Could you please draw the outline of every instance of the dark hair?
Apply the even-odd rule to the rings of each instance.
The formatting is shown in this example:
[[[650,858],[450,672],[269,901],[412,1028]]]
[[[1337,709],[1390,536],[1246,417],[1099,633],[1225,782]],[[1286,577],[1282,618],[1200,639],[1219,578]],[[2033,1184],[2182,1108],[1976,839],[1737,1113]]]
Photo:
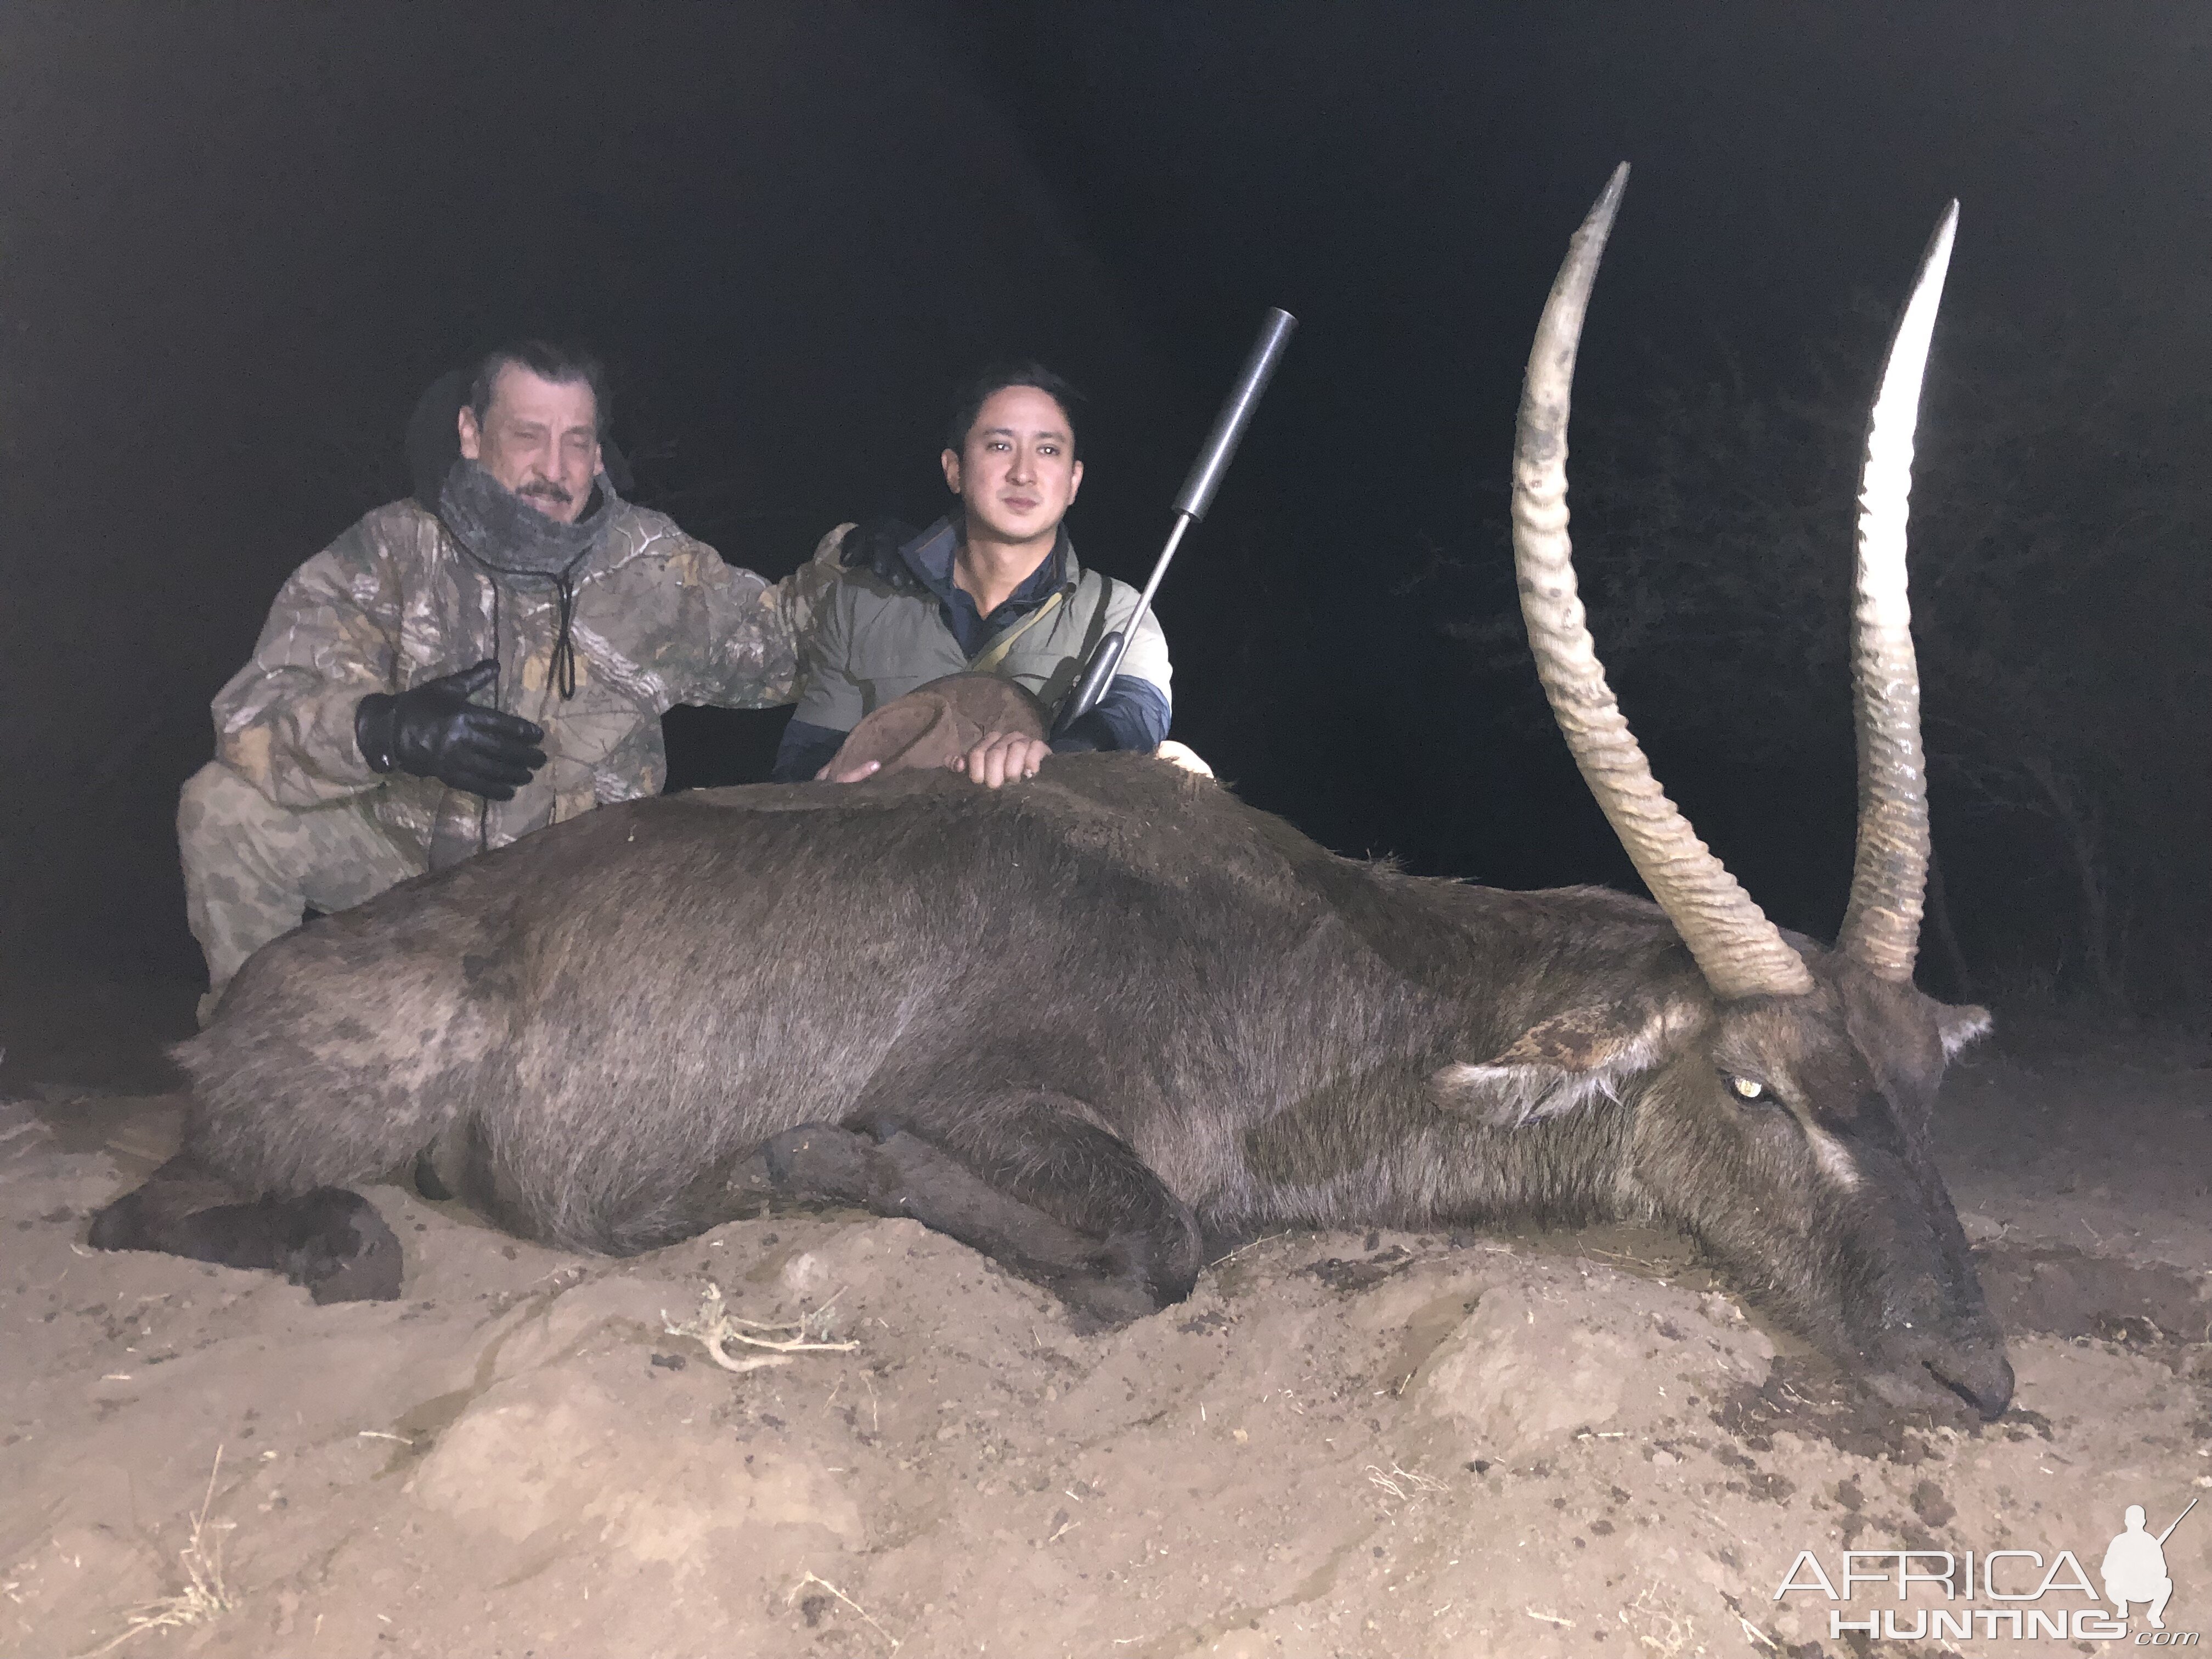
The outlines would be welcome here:
[[[948,427],[945,447],[957,453],[963,450],[966,439],[986,402],[997,392],[1012,386],[1032,387],[1055,399],[1066,416],[1070,431],[1070,459],[1079,458],[1079,436],[1076,429],[1075,407],[1084,401],[1083,394],[1066,379],[1034,360],[996,363],[974,378],[963,388]]]
[[[596,433],[603,439],[611,423],[611,407],[603,366],[596,356],[580,346],[533,338],[510,343],[486,353],[476,364],[469,380],[468,403],[480,428],[487,421],[495,384],[501,372],[510,364],[521,368],[556,385],[587,384],[594,398]]]

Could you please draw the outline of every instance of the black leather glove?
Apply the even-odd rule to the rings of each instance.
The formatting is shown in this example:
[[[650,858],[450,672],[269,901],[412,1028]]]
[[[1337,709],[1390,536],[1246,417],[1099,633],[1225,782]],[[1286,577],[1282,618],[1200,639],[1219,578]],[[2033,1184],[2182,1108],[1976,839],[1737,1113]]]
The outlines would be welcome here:
[[[882,517],[860,522],[846,536],[839,549],[840,564],[846,568],[865,568],[896,592],[920,592],[927,590],[901,556],[901,549],[920,532],[896,518]]]
[[[496,686],[497,661],[488,659],[466,670],[421,684],[398,694],[371,694],[358,703],[354,729],[363,759],[378,773],[399,770],[495,800],[508,800],[545,761],[543,729],[531,721],[474,703],[470,699]]]

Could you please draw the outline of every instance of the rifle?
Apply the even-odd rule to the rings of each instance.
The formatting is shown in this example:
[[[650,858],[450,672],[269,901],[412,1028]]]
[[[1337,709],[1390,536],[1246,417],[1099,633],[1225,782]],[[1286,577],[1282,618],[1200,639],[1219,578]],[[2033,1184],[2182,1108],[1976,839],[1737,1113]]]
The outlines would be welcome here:
[[[1127,623],[1103,635],[1063,705],[1051,732],[1055,739],[1097,705],[1115,677],[1127,645],[1143,621],[1163,577],[1188,527],[1203,518],[1252,417],[1259,400],[1279,365],[1297,319],[1277,307],[1267,313],[1259,335],[1172,507],[1176,519]]]
[[[2197,1499],[2191,1498],[2186,1507],[2166,1529],[2157,1536],[2157,1541],[2162,1547],[2164,1543],[2190,1511],[2197,1505]]]

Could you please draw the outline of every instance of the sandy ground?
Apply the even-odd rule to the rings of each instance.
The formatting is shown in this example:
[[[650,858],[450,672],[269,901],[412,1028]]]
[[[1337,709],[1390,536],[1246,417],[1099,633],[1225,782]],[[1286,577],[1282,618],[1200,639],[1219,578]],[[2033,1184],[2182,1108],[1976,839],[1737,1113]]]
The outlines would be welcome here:
[[[2114,1650],[2212,1626],[2212,1081],[2202,1048],[2045,1032],[1956,1073],[1945,1108],[1945,1164],[2020,1376],[2014,1409],[1987,1427],[1894,1419],[1713,1283],[1679,1239],[1647,1233],[1286,1236],[1261,1241],[1208,1272],[1189,1303],[1117,1333],[1082,1334],[1046,1294],[916,1224],[830,1212],[769,1214],[627,1262],[547,1252],[387,1188],[370,1194],[411,1250],[405,1300],[323,1309],[270,1278],[82,1246],[87,1215],[164,1152],[174,1101],[52,1088],[0,1110],[0,1653],[251,1656],[1011,1656],[1841,1655],[1870,1650],[1866,1635],[1830,1623],[1978,1609],[2001,1614],[1967,1639],[1875,1640],[1881,1653]],[[2207,1499],[2168,1539],[2166,1632],[2077,1636],[2069,1549],[2091,1581],[2130,1502],[2163,1528],[2193,1496]],[[1850,1550],[2027,1551],[1996,1564],[2003,1600],[1871,1583],[1834,1602]],[[667,1326],[696,1321],[710,1284],[732,1313],[827,1345],[737,1374]]]

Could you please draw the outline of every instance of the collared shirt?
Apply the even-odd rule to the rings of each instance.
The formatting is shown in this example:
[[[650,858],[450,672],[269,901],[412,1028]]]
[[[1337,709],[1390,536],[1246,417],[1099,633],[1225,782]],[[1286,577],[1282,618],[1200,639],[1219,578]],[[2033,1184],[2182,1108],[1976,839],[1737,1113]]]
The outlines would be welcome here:
[[[1054,592],[1069,585],[1066,573],[1073,554],[1064,526],[1059,531],[1053,550],[987,617],[979,613],[975,597],[957,585],[954,568],[960,543],[958,528],[949,518],[929,528],[900,550],[902,561],[939,600],[939,616],[964,654],[971,659],[981,653],[994,637],[1042,605]]]

